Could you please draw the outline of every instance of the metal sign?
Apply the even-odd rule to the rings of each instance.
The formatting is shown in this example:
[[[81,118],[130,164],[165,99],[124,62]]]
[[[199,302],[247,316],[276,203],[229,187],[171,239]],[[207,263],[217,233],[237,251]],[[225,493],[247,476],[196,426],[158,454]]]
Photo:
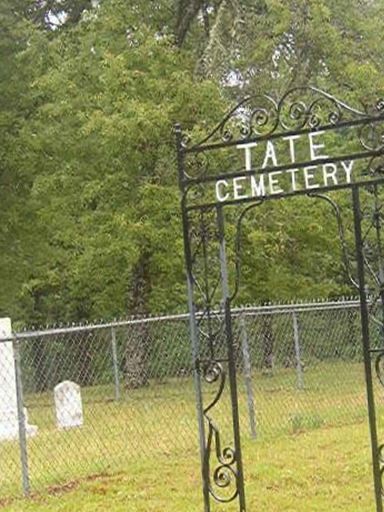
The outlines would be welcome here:
[[[204,502],[204,511],[208,512],[215,503],[238,503],[239,512],[246,511],[236,375],[236,345],[231,307],[239,287],[240,241],[241,223],[248,212],[268,200],[300,196],[323,199],[332,207],[338,223],[342,252],[347,274],[360,293],[362,334],[369,420],[371,434],[376,511],[382,512],[382,474],[384,470],[383,448],[378,442],[372,371],[372,361],[381,382],[381,369],[384,359],[384,344],[372,348],[370,340],[370,318],[380,325],[381,338],[384,342],[384,314],[379,319],[374,311],[379,302],[384,313],[384,272],[381,245],[381,198],[380,187],[384,182],[384,100],[379,101],[371,107],[356,109],[315,87],[290,89],[278,102],[268,95],[249,96],[236,105],[208,136],[195,144],[196,133],[186,134],[176,125],[177,150],[187,274],[191,337],[194,363]],[[231,205],[243,205],[237,220],[236,271],[235,283],[231,286],[228,274],[224,208]],[[352,192],[355,248],[353,266],[346,248],[342,214],[337,204],[327,193],[342,190]],[[214,413],[227,395],[231,400],[232,437],[223,441],[223,433]],[[361,190],[372,207],[368,215],[361,205]],[[369,305],[367,298],[367,270],[373,286]],[[207,386],[211,393],[204,393]]]

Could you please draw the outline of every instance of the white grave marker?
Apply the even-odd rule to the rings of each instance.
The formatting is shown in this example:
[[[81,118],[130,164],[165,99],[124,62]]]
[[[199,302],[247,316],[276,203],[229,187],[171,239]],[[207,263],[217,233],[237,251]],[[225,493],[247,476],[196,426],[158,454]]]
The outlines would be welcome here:
[[[19,433],[17,402],[15,365],[14,360],[13,346],[11,341],[3,342],[0,341],[0,436],[0,441],[18,439]],[[11,322],[10,318],[2,318],[0,321],[0,338],[8,338],[12,335]],[[37,434],[37,427],[33,425],[28,425],[28,418],[26,408],[24,410],[26,434],[30,436]]]
[[[82,402],[80,390],[80,386],[73,382],[69,381],[63,381],[54,388],[54,397],[55,401],[57,425],[59,429],[78,427],[83,425],[83,417]]]

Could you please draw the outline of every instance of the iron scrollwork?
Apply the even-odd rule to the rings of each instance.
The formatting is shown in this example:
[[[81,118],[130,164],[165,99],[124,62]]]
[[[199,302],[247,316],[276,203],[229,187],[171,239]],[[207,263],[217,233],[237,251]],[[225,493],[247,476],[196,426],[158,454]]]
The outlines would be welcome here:
[[[380,99],[370,109],[360,110],[352,107],[328,93],[314,87],[299,87],[290,90],[283,95],[279,101],[266,94],[250,95],[240,101],[208,135],[195,144],[189,136],[183,140],[184,149],[196,150],[216,144],[238,143],[259,137],[267,138],[277,135],[305,130],[312,131],[319,129],[333,129],[356,123],[360,126],[358,130],[361,146],[367,149],[379,149],[384,143],[382,126],[375,121],[383,120],[384,106],[384,99]]]
[[[226,382],[226,373],[221,363],[217,361],[209,361],[203,364],[203,372],[204,380],[209,384],[218,384],[218,388],[212,400],[204,409],[204,416],[208,425],[208,430],[206,451],[205,458],[205,468],[209,481],[209,491],[216,501],[223,503],[229,503],[237,498],[239,491],[237,483],[238,477],[236,467],[237,458],[235,450],[230,446],[226,446],[222,448],[221,434],[219,429],[211,417],[209,413],[220,400],[224,391]],[[216,458],[213,471],[211,471],[212,454],[214,453]],[[226,490],[226,494],[222,493]]]
[[[190,213],[188,217],[189,225],[188,244],[190,248],[190,274],[192,279],[194,291],[194,301],[197,313],[196,320],[200,347],[196,363],[196,369],[203,383],[207,386],[206,394],[210,396],[209,403],[203,406],[201,410],[205,433],[203,463],[203,471],[210,496],[218,503],[229,503],[237,499],[240,492],[238,467],[239,459],[237,450],[231,446],[223,443],[220,425],[215,419],[215,410],[222,399],[228,385],[228,375],[226,369],[230,363],[225,342],[226,335],[224,322],[225,314],[223,309],[222,292],[222,278],[218,255],[220,244],[220,235],[218,231],[217,214],[216,209],[204,209]]]
[[[367,269],[371,288],[369,311],[372,320],[376,322],[384,340],[384,271],[381,259],[381,249],[376,249],[374,256],[379,255],[379,270],[375,266],[369,250],[375,233],[379,237],[381,222],[381,210],[378,206],[377,184],[384,183],[384,100],[380,100],[371,108],[355,109],[326,92],[313,87],[301,87],[288,90],[278,102],[269,95],[259,94],[247,97],[240,101],[208,135],[196,142],[193,136],[184,133],[179,126],[176,130],[179,178],[182,200],[183,223],[192,331],[196,373],[198,377],[196,386],[200,417],[200,447],[202,452],[205,510],[210,510],[210,498],[220,503],[229,503],[238,500],[239,512],[246,512],[237,407],[236,372],[230,308],[239,288],[240,272],[241,224],[247,212],[274,196],[262,194],[245,197],[248,205],[238,217],[235,253],[235,280],[232,295],[229,291],[225,253],[223,221],[221,216],[223,205],[218,194],[213,202],[205,185],[216,180],[238,179],[257,170],[249,168],[238,170],[238,155],[229,150],[235,146],[248,143],[276,141],[282,138],[322,131],[338,132],[338,141],[342,138],[344,129],[352,128],[354,153],[319,158],[324,166],[334,161],[358,159],[363,162],[362,176],[366,178],[365,182],[341,184],[345,188],[351,188],[354,199],[355,241],[358,236],[356,229],[360,230],[358,251],[354,263],[358,270],[358,281],[354,276],[339,206],[321,192],[339,189],[336,182],[335,187],[326,184],[308,195],[326,200],[332,206],[338,223],[343,258],[350,281],[359,288],[363,313],[365,292],[360,283],[365,281],[363,265]],[[233,424],[233,446],[223,442],[223,433],[215,414],[226,393],[227,386],[230,392]],[[375,199],[374,215],[370,213],[368,230],[362,235],[357,203],[359,187],[366,187],[371,183]],[[294,165],[304,167],[320,164],[311,154],[311,161],[292,162],[272,168],[257,169],[258,173],[284,173]],[[381,346],[375,370],[383,385],[384,349]],[[375,474],[384,477],[384,444],[376,447],[380,468]],[[210,389],[208,404],[204,405],[202,385]],[[377,304],[381,305],[382,315],[376,315]],[[227,204],[240,204],[236,196]],[[366,323],[366,346],[369,346],[368,327]],[[382,511],[377,499],[378,512]],[[224,150],[220,154],[212,150]]]
[[[359,213],[362,227],[361,247],[362,263],[367,270],[366,290],[367,296],[367,308],[368,318],[371,324],[371,330],[376,333],[373,345],[371,340],[368,347],[370,360],[369,365],[373,365],[378,382],[384,387],[384,264],[382,248],[382,236],[381,232],[382,222],[382,212],[383,208],[382,199],[378,186],[375,184],[365,187],[364,194],[365,207],[360,209]],[[379,489],[381,500],[377,497],[377,511],[382,510],[382,499],[384,495],[384,445],[378,441],[375,407],[374,389],[372,381],[369,383],[373,400],[369,406],[370,422],[373,450],[373,462],[378,474],[374,488]],[[376,159],[376,164],[371,172],[382,172],[382,158]]]
[[[381,385],[384,387],[384,350],[379,352],[376,356],[375,365],[375,369],[377,377]],[[381,493],[384,498],[384,444],[381,444],[378,449],[378,455],[380,468],[381,482]]]

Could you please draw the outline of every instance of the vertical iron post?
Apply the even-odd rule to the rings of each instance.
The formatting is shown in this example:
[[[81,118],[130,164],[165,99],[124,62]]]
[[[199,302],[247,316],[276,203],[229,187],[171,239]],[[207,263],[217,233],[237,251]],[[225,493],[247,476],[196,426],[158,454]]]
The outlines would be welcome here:
[[[377,248],[378,270],[378,275],[380,288],[379,291],[381,304],[382,322],[381,330],[382,342],[384,339],[384,272],[383,255],[382,248],[381,225],[382,225],[381,218],[381,211],[378,192],[378,186],[376,183],[374,186],[374,199],[375,203],[374,212],[374,221],[376,233]]]
[[[210,512],[209,470],[209,468],[206,463],[206,453],[207,449],[206,444],[202,390],[200,360],[200,346],[196,316],[196,310],[194,302],[194,288],[192,266],[192,260],[190,243],[188,214],[185,204],[185,197],[186,191],[184,185],[184,154],[182,144],[182,130],[179,124],[175,126],[177,158],[179,181],[179,186],[181,193],[181,198],[182,221],[184,245],[184,252],[186,265],[189,318],[190,333],[194,376],[194,382],[196,401],[196,407],[198,423],[199,441],[203,490],[204,512]]]
[[[237,468],[236,477],[236,481],[239,500],[239,512],[246,512],[244,480],[241,444],[238,399],[236,368],[236,361],[233,336],[229,288],[227,268],[226,252],[224,230],[224,220],[222,207],[217,206],[217,218],[220,249],[220,265],[222,288],[223,301],[228,360],[228,370],[232,411],[232,416],[234,440]]]
[[[352,189],[355,239],[360,302],[361,321],[364,362],[368,411],[371,442],[374,484],[376,504],[376,512],[383,512],[381,472],[380,473],[379,452],[374,396],[370,349],[369,318],[365,285],[364,260],[362,232],[361,227],[361,217],[362,217],[360,205],[359,188],[355,185]]]
[[[120,389],[119,368],[117,350],[117,346],[116,335],[115,327],[111,327],[111,344],[113,364],[114,377],[115,391],[115,400],[118,401],[121,399]]]
[[[23,396],[22,376],[19,341],[16,336],[13,339],[13,349],[15,370],[16,388],[17,411],[18,421],[18,431],[20,455],[22,483],[22,487],[24,496],[29,496],[30,492],[29,467],[28,462],[27,440],[26,429],[26,421],[24,409]]]
[[[303,367],[302,366],[301,356],[300,337],[298,319],[296,310],[292,314],[293,323],[294,343],[295,355],[297,375],[297,386],[300,390],[304,389]]]
[[[240,316],[241,341],[243,361],[244,375],[245,386],[247,395],[247,401],[249,417],[250,431],[251,437],[255,439],[257,436],[256,424],[255,403],[252,382],[252,373],[250,353],[247,333],[244,316]]]

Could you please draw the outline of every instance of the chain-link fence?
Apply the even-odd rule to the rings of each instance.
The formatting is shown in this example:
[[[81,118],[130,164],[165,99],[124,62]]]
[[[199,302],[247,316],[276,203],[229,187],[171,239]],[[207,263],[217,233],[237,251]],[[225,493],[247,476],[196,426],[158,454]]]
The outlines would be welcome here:
[[[157,460],[162,457],[180,457],[188,451],[198,452],[197,427],[188,322],[188,315],[170,316],[12,334],[6,320],[2,320],[3,338],[0,342],[0,487],[4,496],[41,489],[91,475],[128,470],[144,459]],[[366,417],[365,391],[358,300],[336,302],[241,308],[233,311],[238,368],[240,410],[243,435],[253,438],[265,438],[333,425],[363,421]],[[220,422],[230,425],[231,414],[228,403],[220,413]]]

